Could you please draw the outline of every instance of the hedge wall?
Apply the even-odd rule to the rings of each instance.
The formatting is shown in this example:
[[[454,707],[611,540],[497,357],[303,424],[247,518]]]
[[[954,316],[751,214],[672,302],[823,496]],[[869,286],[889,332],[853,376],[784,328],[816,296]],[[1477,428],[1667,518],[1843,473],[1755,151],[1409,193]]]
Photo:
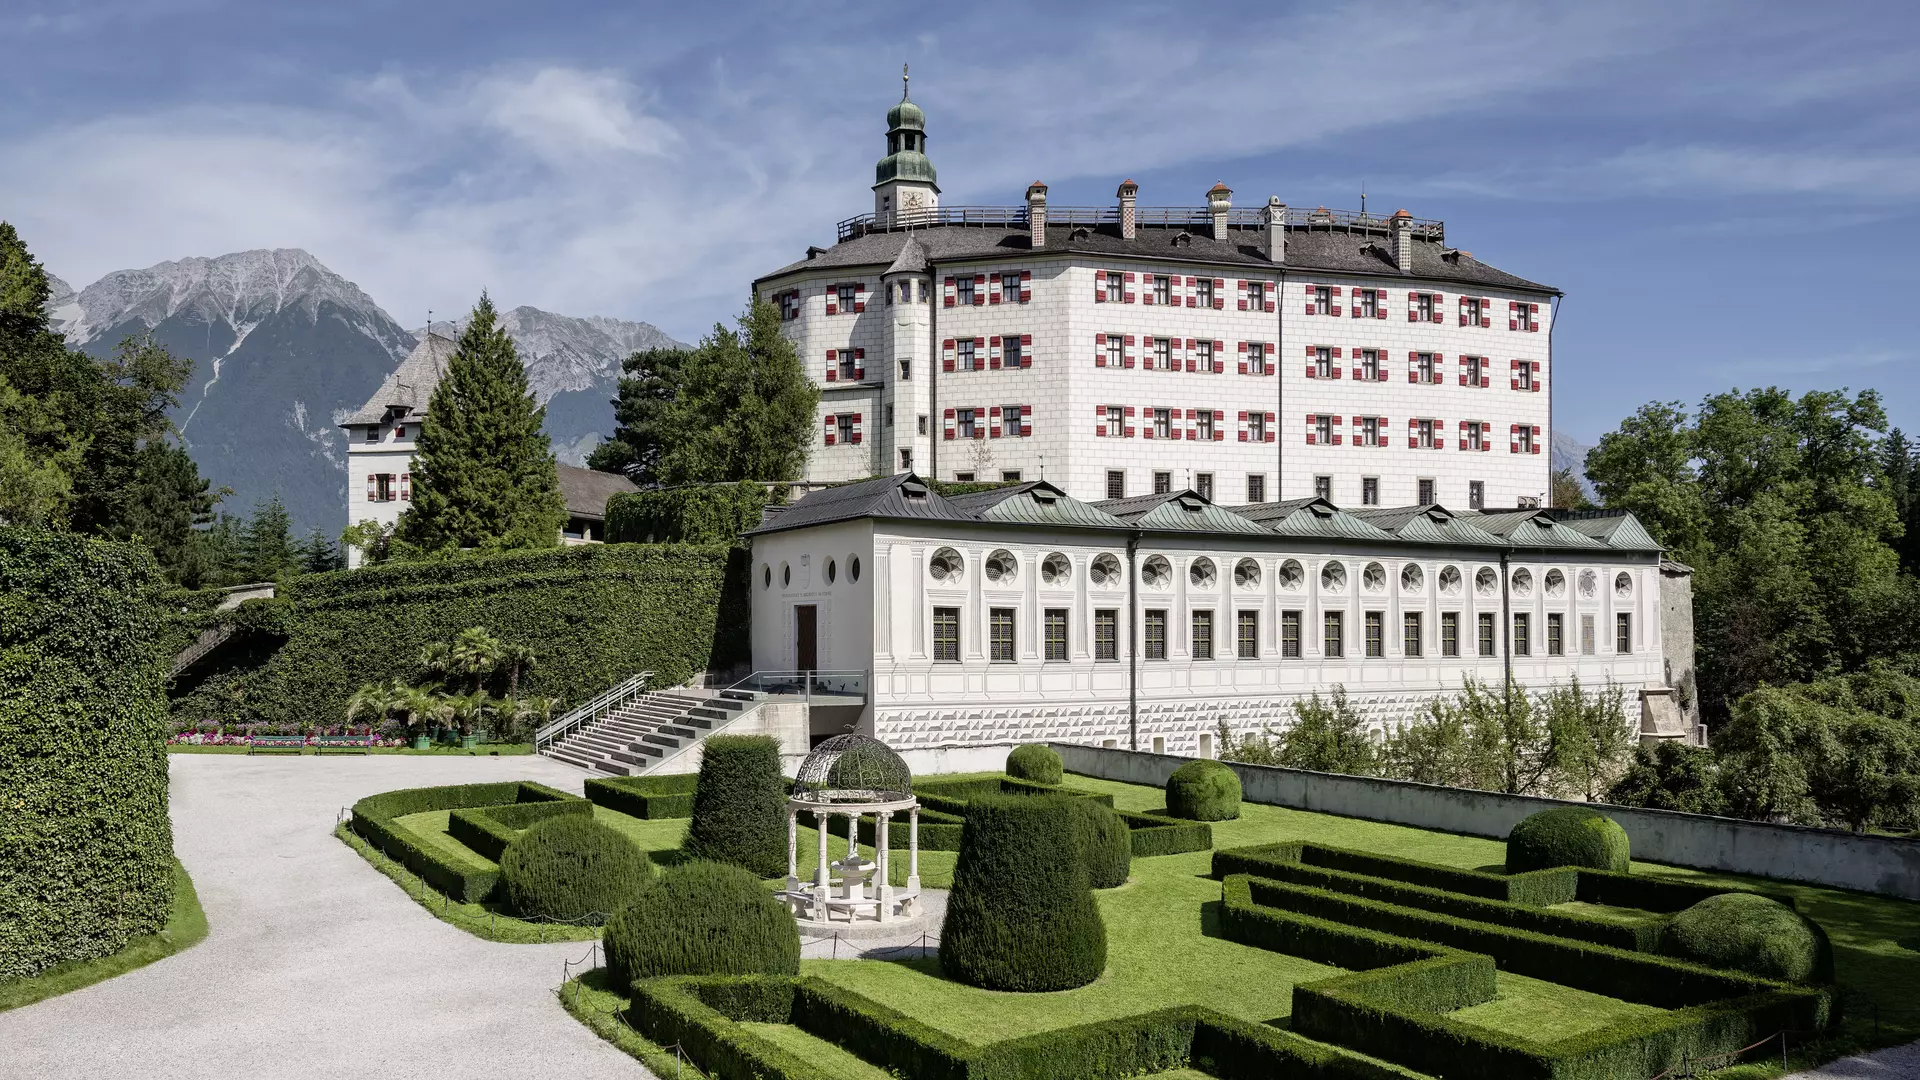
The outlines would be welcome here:
[[[572,798],[562,801],[520,803],[498,806],[455,809],[449,815],[448,834],[487,859],[498,862],[508,845],[533,824],[551,817],[572,815],[592,817],[592,803]]]
[[[642,819],[690,818],[692,814],[693,798],[698,778],[696,773],[658,776],[590,778],[584,782],[585,797],[595,804]]]
[[[0,799],[0,981],[30,976],[58,962],[96,958],[117,952],[135,937],[158,933],[167,923],[172,903],[173,856],[168,807],[165,683],[168,666],[158,646],[164,617],[158,601],[160,578],[150,555],[141,547],[23,528],[0,530]]]
[[[414,677],[420,647],[481,625],[507,642],[534,647],[538,662],[522,681],[523,691],[580,703],[642,670],[654,671],[656,685],[675,685],[703,668],[728,666],[745,656],[746,594],[722,598],[731,556],[724,547],[649,545],[588,545],[551,550],[475,556],[440,562],[397,564],[299,577],[288,587],[284,640],[266,638],[224,651],[182,680],[172,709],[176,723],[339,725],[347,698],[364,682]],[[730,627],[717,640],[716,626]]]
[[[922,808],[922,848],[928,850],[958,850],[959,828],[935,834],[942,845],[950,840],[953,847],[936,847],[929,843],[929,810],[957,822],[964,819],[968,800],[979,795],[1004,794],[1061,795],[1090,799],[1111,807],[1112,794],[1080,791],[1069,787],[1040,784],[1004,775],[952,780],[929,779],[915,782],[915,794]],[[1116,811],[1129,824],[1133,857],[1147,857],[1206,850],[1213,846],[1210,824],[1128,811]],[[871,844],[870,834],[863,823],[862,840]],[[890,847],[904,846],[904,841],[894,841],[890,834]]]
[[[500,870],[494,861],[464,857],[436,846],[421,843],[415,834],[394,820],[402,816],[430,811],[567,801],[586,803],[574,796],[539,783],[514,781],[395,790],[363,798],[352,807],[352,831],[440,891],[461,902],[482,902],[492,897],[499,882]]]
[[[748,481],[732,484],[707,484],[681,488],[645,490],[611,496],[606,505],[606,536],[611,542],[735,545],[742,533],[758,526],[769,497],[766,487]]]

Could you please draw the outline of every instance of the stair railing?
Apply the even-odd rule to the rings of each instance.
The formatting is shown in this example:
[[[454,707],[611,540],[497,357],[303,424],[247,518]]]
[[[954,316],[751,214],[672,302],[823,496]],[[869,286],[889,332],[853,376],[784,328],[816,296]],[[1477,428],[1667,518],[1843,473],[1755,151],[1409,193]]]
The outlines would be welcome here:
[[[645,693],[647,685],[653,675],[652,671],[643,671],[537,730],[534,739],[535,753],[545,753],[559,740],[600,719],[606,714]]]

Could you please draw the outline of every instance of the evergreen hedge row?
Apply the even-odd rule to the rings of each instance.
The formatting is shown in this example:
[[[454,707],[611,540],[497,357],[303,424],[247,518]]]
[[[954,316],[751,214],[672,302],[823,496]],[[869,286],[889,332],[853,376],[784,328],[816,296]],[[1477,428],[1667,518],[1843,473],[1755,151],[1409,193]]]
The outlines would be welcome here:
[[[712,735],[701,744],[702,759],[694,791],[690,825],[683,848],[690,857],[738,865],[765,879],[786,873],[786,802],[790,784],[781,773],[782,760],[778,741],[770,736]]]
[[[705,484],[669,489],[653,489],[617,494],[609,498],[605,509],[607,539],[611,542],[737,545],[741,534],[758,526],[770,496],[765,486],[747,481],[731,484]]]
[[[719,863],[695,859],[666,869],[658,880],[618,910],[608,922],[604,936],[607,964],[618,983],[673,975],[756,974],[790,975],[798,973],[800,943],[795,919],[751,871]]]
[[[598,925],[653,885],[651,859],[623,834],[593,819],[589,803],[587,813],[550,815],[532,824],[509,844],[499,860],[502,887],[513,909],[524,918],[544,918],[585,925]]]
[[[657,776],[589,778],[584,784],[586,798],[593,803],[638,818],[650,820],[691,817],[698,775],[689,773]]]
[[[550,550],[469,556],[440,562],[394,564],[298,577],[274,603],[283,612],[284,636],[251,633],[182,677],[172,709],[176,723],[340,725],[346,700],[361,684],[417,676],[416,659],[422,647],[480,625],[505,641],[535,648],[538,662],[522,679],[521,691],[580,703],[644,669],[655,672],[655,685],[675,685],[702,669],[728,666],[744,657],[747,595],[728,591],[729,549],[679,545],[588,545]]]
[[[629,1018],[640,1032],[658,1043],[682,1045],[708,1075],[766,1080],[835,1080],[828,1073],[784,1050],[746,1024],[784,1022],[843,1048],[882,1069],[917,1080],[1115,1080],[1193,1066],[1225,1080],[1268,1080],[1276,1076],[1313,1080],[1417,1080],[1408,1070],[1309,1040],[1270,1025],[1248,1023],[1204,1007],[1184,1006],[1073,1026],[983,1046],[969,1044],[859,994],[815,978],[747,977],[647,979],[634,985]]]
[[[922,808],[922,849],[936,850],[926,842],[927,810],[931,810],[964,820],[969,800],[982,795],[1007,794],[1060,795],[1083,799],[1111,807],[1113,795],[1035,783],[1008,776],[992,776],[950,780],[931,779],[915,782],[915,794]],[[1211,849],[1212,845],[1211,826],[1207,823],[1126,811],[1115,811],[1128,826],[1132,857],[1148,857]],[[937,850],[958,850],[958,835],[954,836],[955,847]]]
[[[562,801],[538,802],[456,809],[449,814],[448,834],[485,858],[498,862],[508,846],[527,828],[550,817],[575,815],[591,818],[593,805],[583,800],[569,799]]]
[[[504,782],[401,789],[366,797],[353,804],[351,826],[354,832],[441,892],[460,902],[482,902],[494,896],[500,875],[497,863],[476,857],[464,857],[435,845],[423,843],[412,830],[396,822],[399,817],[422,812],[582,799],[534,782],[510,781]]]
[[[173,889],[172,835],[168,816],[165,695],[166,659],[156,646],[163,631],[159,573],[143,547],[33,529],[0,528],[0,902],[0,981],[30,976],[58,962],[98,958],[120,951],[133,938],[160,932],[170,915]]]
[[[1682,1060],[1744,1047],[1782,1029],[1820,1031],[1832,1017],[1826,991],[1806,990],[1689,965],[1684,969],[1663,965],[1659,959],[1569,942],[1551,981],[1669,1009],[1548,1044],[1458,1022],[1442,1013],[1492,997],[1495,960],[1501,969],[1547,978],[1534,961],[1540,935],[1481,926],[1473,945],[1516,943],[1499,951],[1457,948],[1463,921],[1435,915],[1422,924],[1413,909],[1395,930],[1345,921],[1388,906],[1360,900],[1344,905],[1329,893],[1236,874],[1223,881],[1222,931],[1232,940],[1313,958],[1345,957],[1334,962],[1365,970],[1294,987],[1291,1028],[1303,1034],[1440,1076],[1479,1076],[1541,1080],[1595,1080],[1652,1075]],[[1623,962],[1642,967],[1638,980],[1594,978],[1588,966],[1619,968]],[[1670,990],[1658,984],[1662,976],[1680,984]],[[1374,937],[1371,950],[1357,939]]]

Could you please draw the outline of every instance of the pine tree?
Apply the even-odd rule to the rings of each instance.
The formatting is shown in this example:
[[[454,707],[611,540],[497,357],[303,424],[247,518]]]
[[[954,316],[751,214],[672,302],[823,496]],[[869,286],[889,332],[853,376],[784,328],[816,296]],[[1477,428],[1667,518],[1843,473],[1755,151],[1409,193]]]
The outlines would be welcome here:
[[[290,517],[276,491],[266,503],[258,504],[248,521],[241,538],[240,560],[242,572],[248,581],[272,581],[297,568],[295,547],[291,534]]]
[[[344,561],[335,545],[319,527],[314,526],[297,548],[298,569],[303,573],[324,573],[342,568]]]
[[[536,406],[514,344],[500,325],[490,300],[484,293],[474,310],[430,402],[413,465],[412,506],[401,522],[404,539],[425,549],[555,546],[566,516],[549,439],[542,430],[544,408]]]

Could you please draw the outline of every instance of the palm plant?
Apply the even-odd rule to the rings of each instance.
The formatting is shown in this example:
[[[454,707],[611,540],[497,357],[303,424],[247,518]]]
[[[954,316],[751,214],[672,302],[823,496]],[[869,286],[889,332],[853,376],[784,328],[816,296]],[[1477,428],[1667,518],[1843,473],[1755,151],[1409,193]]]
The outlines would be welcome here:
[[[417,662],[424,676],[436,682],[445,682],[453,673],[454,663],[451,646],[445,641],[437,641],[428,644],[421,649]]]
[[[505,704],[505,711],[511,725],[514,741],[531,741],[519,739],[522,732],[530,736],[552,719],[553,713],[560,707],[561,699],[557,697],[530,696],[511,698]]]
[[[392,710],[392,694],[389,685],[377,683],[366,683],[357,689],[347,702],[344,721],[349,724],[365,720],[376,724],[386,719]]]
[[[468,679],[472,688],[479,689],[505,662],[505,649],[499,639],[490,634],[482,627],[475,626],[461,631],[452,642],[450,649],[451,667],[454,673]]]
[[[516,695],[519,681],[522,675],[531,670],[536,664],[537,654],[531,647],[518,644],[504,644],[501,650],[501,660],[508,673],[507,696],[510,698]]]

